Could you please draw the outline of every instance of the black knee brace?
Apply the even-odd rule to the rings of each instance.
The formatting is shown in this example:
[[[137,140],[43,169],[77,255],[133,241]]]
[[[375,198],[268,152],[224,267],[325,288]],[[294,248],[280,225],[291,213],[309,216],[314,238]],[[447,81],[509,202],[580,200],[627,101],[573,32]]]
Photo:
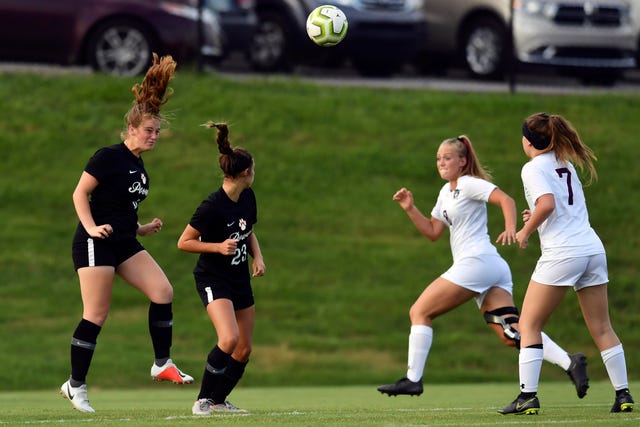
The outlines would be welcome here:
[[[508,307],[503,307],[490,311],[484,312],[484,318],[487,323],[492,323],[502,325],[504,336],[509,339],[515,342],[518,349],[520,348],[520,333],[510,325],[514,323],[518,323],[519,319],[519,313],[517,308],[512,306],[506,306]],[[509,314],[515,315],[505,318],[501,316]]]

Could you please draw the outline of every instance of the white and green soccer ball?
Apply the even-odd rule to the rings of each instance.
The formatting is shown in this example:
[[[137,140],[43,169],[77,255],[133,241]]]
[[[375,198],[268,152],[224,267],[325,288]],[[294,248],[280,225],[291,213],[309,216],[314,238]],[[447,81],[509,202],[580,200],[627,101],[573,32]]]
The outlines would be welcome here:
[[[306,27],[307,33],[311,40],[318,45],[324,47],[333,46],[341,42],[347,34],[348,24],[347,18],[343,11],[332,5],[324,5],[318,7],[311,12],[308,17],[306,23]]]

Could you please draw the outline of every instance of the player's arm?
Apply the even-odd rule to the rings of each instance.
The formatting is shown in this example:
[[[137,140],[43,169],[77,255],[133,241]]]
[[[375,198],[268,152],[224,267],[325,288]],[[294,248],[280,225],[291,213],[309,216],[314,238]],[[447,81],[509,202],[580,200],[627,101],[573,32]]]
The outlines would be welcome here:
[[[224,255],[234,255],[237,247],[237,240],[233,239],[227,239],[224,241],[219,243],[215,242],[202,242],[200,239],[201,233],[196,229],[190,225],[187,225],[181,236],[178,238],[177,247],[182,251],[194,253],[220,253]]]
[[[97,179],[84,170],[73,193],[72,198],[77,215],[82,225],[86,231],[91,237],[105,239],[114,231],[110,224],[96,225],[95,221],[92,215],[90,207],[89,198],[91,194],[98,185]]]
[[[252,276],[263,276],[266,269],[260,247],[257,237],[253,231],[248,238],[248,246],[249,252],[253,259],[252,266]]]
[[[412,194],[409,190],[403,188],[394,193],[393,200],[397,201],[412,221],[418,230],[429,239],[432,241],[438,240],[442,234],[445,228],[445,224],[434,218],[428,218],[415,206]]]
[[[516,234],[516,238],[521,248],[526,248],[529,236],[551,215],[555,208],[555,199],[552,193],[542,194],[536,201],[535,208],[531,213],[528,220],[524,224],[520,231]]]
[[[505,230],[500,234],[496,240],[497,243],[507,244],[509,245],[516,242],[516,233],[517,215],[515,201],[506,193],[498,188],[495,188],[490,195],[488,199],[489,203],[499,206],[502,210],[505,222]]]

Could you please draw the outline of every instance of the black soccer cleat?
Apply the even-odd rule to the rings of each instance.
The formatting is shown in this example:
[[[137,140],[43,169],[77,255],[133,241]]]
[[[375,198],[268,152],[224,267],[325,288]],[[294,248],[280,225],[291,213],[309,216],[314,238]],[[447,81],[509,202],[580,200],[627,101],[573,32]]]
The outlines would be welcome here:
[[[422,394],[423,390],[423,386],[421,378],[418,382],[414,382],[405,377],[404,377],[395,383],[391,384],[382,385],[377,388],[378,391],[384,394],[388,394],[389,396],[404,395],[416,395],[418,396]]]
[[[610,412],[614,413],[621,412],[632,412],[634,407],[634,401],[628,389],[624,389],[616,392],[616,397],[613,405]]]
[[[569,355],[571,360],[571,364],[569,368],[566,372],[575,386],[578,398],[583,398],[587,394],[587,390],[589,387],[589,379],[587,373],[587,363],[585,355],[582,353],[577,353]]]
[[[534,395],[533,397],[524,398],[519,395],[512,403],[503,408],[498,410],[498,412],[504,415],[537,415],[540,410],[540,404],[537,396]]]

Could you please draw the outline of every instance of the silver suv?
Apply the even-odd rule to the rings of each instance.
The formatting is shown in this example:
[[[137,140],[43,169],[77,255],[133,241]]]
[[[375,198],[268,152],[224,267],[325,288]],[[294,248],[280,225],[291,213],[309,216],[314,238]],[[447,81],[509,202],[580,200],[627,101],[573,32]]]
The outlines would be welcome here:
[[[608,71],[627,69],[635,67],[635,58],[637,46],[636,31],[631,15],[631,3],[627,0],[518,0],[513,16],[515,50],[520,61],[527,63]]]
[[[427,38],[414,64],[422,71],[442,70],[453,63],[464,65],[473,76],[481,78],[498,78],[502,76],[511,58],[509,49],[513,40],[515,56],[520,62],[557,66],[570,66],[585,69],[612,70],[633,67],[633,59],[638,47],[638,34],[634,30],[630,13],[631,1],[640,3],[639,0],[513,0],[513,39],[510,33],[511,7],[512,0],[424,0],[423,12],[427,22]]]

